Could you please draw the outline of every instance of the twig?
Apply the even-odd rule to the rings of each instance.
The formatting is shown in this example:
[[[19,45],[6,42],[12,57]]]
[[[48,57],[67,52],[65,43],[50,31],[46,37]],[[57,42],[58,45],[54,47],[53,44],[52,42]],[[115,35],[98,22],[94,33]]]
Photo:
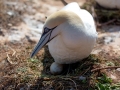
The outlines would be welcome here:
[[[65,5],[69,4],[64,0],[61,0],[61,2]]]
[[[90,68],[86,69],[86,71],[82,73],[82,75],[86,74],[90,69],[92,67],[88,67]]]
[[[8,46],[6,47],[10,48],[13,52],[12,55],[13,57],[16,53],[16,52],[12,47]]]
[[[10,60],[11,58],[9,56],[8,52],[7,55],[7,60],[11,65],[16,64],[18,63],[14,63]],[[16,52],[12,47],[8,46],[13,52],[12,55],[13,57],[16,53]]]
[[[107,22],[101,24],[97,23],[98,28],[99,27],[107,25],[112,23],[116,21],[116,19],[111,19],[113,20],[110,20]]]
[[[13,63],[10,59],[9,54],[7,54],[7,60],[12,66]]]
[[[120,68],[120,66],[110,66],[101,68],[92,69],[91,72],[93,72],[104,69],[113,69]]]
[[[62,90],[64,90],[64,85],[63,87],[62,83],[59,82],[59,87],[58,85],[56,90],[59,90],[62,85]]]
[[[75,85],[76,90],[78,90],[77,87],[76,83],[75,82],[75,81],[70,78],[63,78],[61,79],[68,80],[72,81]]]

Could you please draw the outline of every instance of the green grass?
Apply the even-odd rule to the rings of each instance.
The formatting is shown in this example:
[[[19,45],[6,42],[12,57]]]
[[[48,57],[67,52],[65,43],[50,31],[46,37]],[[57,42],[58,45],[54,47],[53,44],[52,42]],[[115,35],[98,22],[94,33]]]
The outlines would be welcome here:
[[[97,77],[97,82],[95,86],[97,88],[94,90],[120,90],[120,83],[114,84],[112,84],[112,79],[107,76],[104,74],[103,73],[101,77]]]

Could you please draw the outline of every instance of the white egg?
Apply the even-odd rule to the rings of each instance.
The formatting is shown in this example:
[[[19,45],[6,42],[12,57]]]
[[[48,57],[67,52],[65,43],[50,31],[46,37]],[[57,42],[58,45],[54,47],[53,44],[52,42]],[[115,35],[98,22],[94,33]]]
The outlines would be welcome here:
[[[59,64],[55,62],[51,64],[53,65],[50,66],[50,72],[55,75],[58,74],[60,74],[61,73],[63,69],[63,65],[61,64]]]

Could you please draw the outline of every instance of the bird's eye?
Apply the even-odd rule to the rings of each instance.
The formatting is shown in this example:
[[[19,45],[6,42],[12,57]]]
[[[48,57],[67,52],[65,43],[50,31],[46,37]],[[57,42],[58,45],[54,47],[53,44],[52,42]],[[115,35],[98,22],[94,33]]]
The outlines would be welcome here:
[[[49,28],[45,27],[44,29],[44,33],[47,33],[49,30]]]
[[[46,27],[44,29],[43,35],[44,35],[50,31],[50,29]]]

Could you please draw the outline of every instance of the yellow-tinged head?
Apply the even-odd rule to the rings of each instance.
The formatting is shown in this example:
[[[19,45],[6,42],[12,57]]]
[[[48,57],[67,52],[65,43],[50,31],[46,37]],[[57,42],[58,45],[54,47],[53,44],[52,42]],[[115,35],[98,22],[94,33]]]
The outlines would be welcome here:
[[[76,14],[74,12],[61,10],[61,11],[56,12],[49,16],[46,21],[44,25],[44,27],[52,28],[61,24],[65,22],[77,24],[78,23],[82,23],[82,22],[79,16]]]

